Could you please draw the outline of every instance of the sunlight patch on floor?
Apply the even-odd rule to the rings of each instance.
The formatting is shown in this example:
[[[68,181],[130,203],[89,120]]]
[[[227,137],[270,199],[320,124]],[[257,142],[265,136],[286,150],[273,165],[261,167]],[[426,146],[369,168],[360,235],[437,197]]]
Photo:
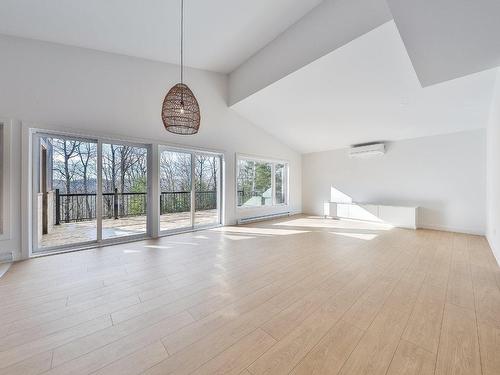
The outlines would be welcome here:
[[[239,227],[232,226],[230,227],[225,227],[215,228],[211,230],[215,231],[227,233],[238,233],[260,235],[290,235],[306,233],[309,231],[299,230],[295,230],[272,228],[246,227],[243,226]]]
[[[134,253],[140,253],[143,251],[137,250],[123,250],[123,253],[127,254]]]
[[[171,241],[168,241],[168,244],[181,245],[197,246],[199,245],[198,243],[190,242]]]
[[[331,234],[343,236],[357,239],[366,240],[372,240],[378,236],[377,234],[363,233],[354,233],[336,232],[330,232]]]
[[[194,236],[193,237],[193,238],[198,239],[211,239],[207,236],[203,235],[196,235]]]
[[[281,226],[287,226],[311,228],[329,228],[369,230],[390,230],[394,228],[392,225],[385,223],[374,222],[346,219],[327,219],[316,216],[311,216],[303,218],[295,219],[276,223],[272,225]]]
[[[235,235],[227,234],[223,234],[223,238],[235,241],[242,240],[247,240],[255,238],[256,237],[248,236]]]

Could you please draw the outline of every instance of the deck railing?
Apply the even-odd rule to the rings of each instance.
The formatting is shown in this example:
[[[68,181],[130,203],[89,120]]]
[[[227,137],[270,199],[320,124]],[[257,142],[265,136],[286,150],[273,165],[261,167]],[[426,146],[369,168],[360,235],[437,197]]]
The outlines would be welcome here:
[[[92,220],[96,219],[96,193],[76,193],[64,194],[60,193],[59,189],[55,189],[54,220],[55,224]],[[102,217],[110,219],[112,218],[117,219],[121,217],[139,216],[143,216],[147,214],[147,193],[135,192],[120,193],[116,188],[114,193],[103,193],[103,198]],[[183,212],[189,212],[191,208],[191,191],[170,191],[168,192],[161,192],[160,199],[160,213],[163,214]],[[205,210],[217,209],[217,191],[196,191],[195,196],[196,211]]]

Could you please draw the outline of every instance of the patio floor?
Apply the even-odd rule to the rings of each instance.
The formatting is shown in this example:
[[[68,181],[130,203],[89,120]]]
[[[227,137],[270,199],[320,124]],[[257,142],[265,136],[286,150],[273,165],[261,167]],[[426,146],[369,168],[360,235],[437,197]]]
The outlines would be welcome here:
[[[54,226],[51,233],[43,235],[39,247],[44,248],[87,242],[96,240],[96,220],[70,223],[63,223],[57,226]],[[117,219],[103,219],[103,239],[122,237],[142,234],[146,233],[146,216],[137,216]],[[182,213],[173,213],[160,216],[160,230],[165,231],[187,227],[191,225],[191,216],[190,212],[184,212]],[[217,209],[211,210],[197,211],[195,214],[195,224],[200,226],[217,223]]]

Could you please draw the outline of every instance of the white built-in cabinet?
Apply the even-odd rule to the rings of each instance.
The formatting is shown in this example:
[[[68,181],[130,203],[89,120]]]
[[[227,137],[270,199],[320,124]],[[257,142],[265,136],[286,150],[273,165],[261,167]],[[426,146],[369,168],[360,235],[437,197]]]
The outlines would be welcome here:
[[[379,222],[383,222],[397,227],[415,229],[417,228],[418,211],[418,207],[406,206],[398,206],[374,204],[350,203],[328,202],[328,207],[325,207],[325,216],[329,216],[335,218],[344,218]]]

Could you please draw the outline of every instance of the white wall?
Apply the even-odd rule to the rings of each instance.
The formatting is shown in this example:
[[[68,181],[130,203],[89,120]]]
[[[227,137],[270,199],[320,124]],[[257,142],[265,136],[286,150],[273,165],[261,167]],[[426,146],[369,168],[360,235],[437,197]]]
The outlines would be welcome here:
[[[188,69],[185,73],[186,81],[198,98],[202,113],[201,129],[198,135],[189,137],[176,136],[166,132],[163,127],[160,115],[162,101],[169,88],[178,81],[178,67],[172,65],[83,49],[5,36],[0,36],[0,118],[14,119],[15,153],[12,178],[15,191],[12,197],[12,206],[15,213],[12,228],[12,240],[0,242],[0,253],[12,251],[19,257],[21,244],[21,225],[26,225],[20,218],[19,212],[23,210],[26,197],[19,194],[22,179],[27,184],[26,171],[20,174],[22,155],[26,160],[27,149],[21,150],[21,122],[31,123],[43,128],[76,132],[91,135],[132,138],[145,141],[205,148],[224,152],[226,165],[225,202],[225,213],[226,223],[234,223],[239,215],[251,215],[252,212],[239,213],[235,208],[235,152],[290,161],[290,211],[301,212],[301,158],[299,154],[244,119],[227,107],[227,76],[198,70]],[[267,212],[284,211],[282,207],[278,209],[268,209]]]
[[[490,118],[487,130],[487,148],[488,152],[487,159],[487,238],[499,264],[500,264],[500,68],[497,73],[496,86],[492,103]]]
[[[347,149],[307,154],[303,155],[302,163],[303,173],[302,178],[303,212],[320,216],[323,212],[323,202],[330,200],[334,188],[348,195],[356,202],[416,206],[420,207],[419,227],[423,227],[480,234],[485,233],[486,167],[486,130],[476,130],[445,135],[419,138],[389,143],[387,152],[384,156],[366,159],[349,159]]]

